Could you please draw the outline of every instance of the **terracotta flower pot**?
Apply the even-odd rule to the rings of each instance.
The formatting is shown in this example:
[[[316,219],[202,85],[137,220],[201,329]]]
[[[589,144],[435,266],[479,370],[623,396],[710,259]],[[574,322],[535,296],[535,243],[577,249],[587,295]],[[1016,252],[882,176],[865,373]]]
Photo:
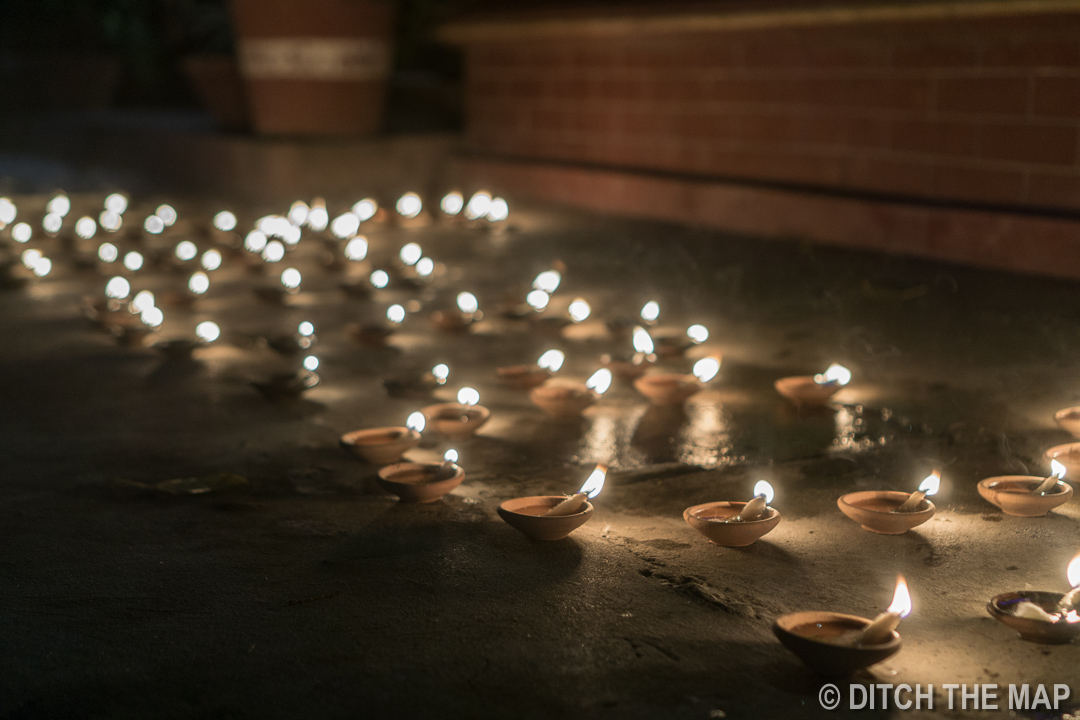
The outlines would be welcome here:
[[[389,68],[395,4],[378,0],[231,0],[237,34],[240,70],[246,84],[253,129],[262,134],[369,134],[377,131],[381,124]]]
[[[910,497],[909,493],[897,491],[860,491],[846,494],[840,497],[837,502],[839,508],[845,515],[859,523],[866,530],[881,534],[901,534],[924,523],[934,515],[936,508],[929,500],[924,499],[913,512],[897,512],[898,508]]]
[[[1035,495],[1031,492],[1040,485],[1045,478],[1030,476],[998,476],[984,479],[979,482],[977,487],[980,495],[989,502],[998,507],[1007,514],[1024,517],[1038,517],[1046,515],[1049,511],[1067,502],[1073,496],[1073,489],[1069,484],[1059,480],[1052,490],[1044,495]]]
[[[497,511],[501,518],[512,527],[534,540],[558,540],[566,537],[573,531],[589,520],[593,513],[593,505],[586,501],[583,510],[575,514],[559,516],[546,516],[542,514],[565,500],[566,496],[532,496],[508,500],[500,504]]]
[[[793,613],[781,616],[774,623],[773,630],[782,644],[798,656],[808,667],[825,676],[846,676],[855,671],[881,662],[899,651],[902,643],[900,636],[894,630],[888,642],[871,645],[860,645],[844,641],[865,629],[872,621],[865,618],[841,613],[811,611]]]

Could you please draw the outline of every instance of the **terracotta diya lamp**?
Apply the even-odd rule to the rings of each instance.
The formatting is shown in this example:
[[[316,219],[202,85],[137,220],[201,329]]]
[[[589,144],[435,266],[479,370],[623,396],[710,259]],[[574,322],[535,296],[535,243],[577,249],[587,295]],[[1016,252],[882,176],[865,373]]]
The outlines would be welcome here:
[[[550,416],[556,418],[569,418],[580,417],[584,410],[596,403],[611,385],[612,375],[610,370],[603,368],[594,373],[584,384],[580,384],[556,381],[548,382],[531,390],[530,400]]]
[[[153,348],[169,359],[185,359],[190,358],[195,350],[205,347],[219,338],[221,333],[218,325],[211,321],[205,321],[198,324],[195,329],[196,339],[180,338],[153,344]]]
[[[751,544],[775,528],[781,520],[780,512],[768,506],[773,496],[773,490],[769,482],[759,481],[754,487],[754,498],[748,502],[712,502],[689,507],[683,513],[684,520],[713,543],[725,547],[744,547]]]
[[[899,651],[902,641],[895,629],[900,619],[910,614],[911,604],[905,581],[900,577],[893,602],[888,610],[872,620],[848,614],[816,611],[791,613],[781,616],[774,622],[773,630],[782,644],[798,656],[808,667],[824,676],[842,677],[885,660]]]
[[[1062,644],[1070,642],[1080,634],[1080,555],[1070,562],[1066,574],[1072,589],[1067,593],[1036,591],[1025,591],[1005,593],[996,596],[989,601],[987,608],[991,616],[1018,632],[1023,639],[1033,642],[1048,644]]]
[[[917,492],[909,493],[894,491],[864,491],[848,493],[840,497],[837,502],[839,508],[846,516],[859,523],[866,530],[877,533],[894,535],[901,534],[928,521],[936,513],[936,507],[925,497],[937,493],[940,483],[940,475],[936,471],[922,481]]]
[[[1073,494],[1073,488],[1061,479],[1066,475],[1066,467],[1054,459],[1052,463],[1053,471],[1049,477],[1045,478],[1034,476],[1001,476],[986,478],[978,483],[978,491],[983,498],[1009,515],[1025,517],[1037,517],[1044,516],[1051,510],[1069,501]]]
[[[563,539],[590,519],[594,509],[589,499],[596,496],[602,489],[607,470],[606,465],[598,465],[577,493],[570,496],[534,496],[517,498],[505,501],[499,505],[497,512],[506,523],[531,539],[547,541]]]
[[[438,501],[464,481],[465,474],[462,468],[452,461],[448,460],[442,463],[417,463],[409,462],[397,463],[381,468],[378,473],[377,482],[383,489],[407,503],[429,503]]]
[[[774,385],[778,393],[798,406],[807,405],[818,405],[826,403],[833,395],[850,382],[851,374],[847,369],[835,363],[827,369],[825,373],[813,376],[799,376],[783,378],[776,381]]]
[[[520,365],[497,368],[496,373],[499,379],[508,387],[518,390],[530,390],[541,385],[553,376],[563,366],[565,355],[560,350],[551,349],[542,354],[535,365]]]
[[[408,418],[405,427],[383,427],[352,431],[341,436],[340,441],[341,446],[371,464],[384,465],[397,462],[405,452],[417,446],[421,440],[421,435],[426,423],[424,415],[419,412],[414,412]]]
[[[600,359],[602,366],[610,369],[615,377],[624,382],[631,382],[642,376],[655,361],[656,357],[653,353],[655,348],[653,340],[647,331],[641,327],[636,327],[633,332],[634,354],[604,354]]]
[[[457,295],[457,308],[434,311],[431,315],[432,325],[438,329],[453,332],[459,332],[468,329],[471,325],[480,320],[483,316],[479,310],[477,298],[471,293],[464,292]]]
[[[429,398],[435,390],[446,383],[449,373],[449,367],[444,362],[434,366],[431,371],[418,375],[402,375],[385,378],[382,384],[390,397],[401,398]]]
[[[405,318],[406,312],[403,306],[398,303],[389,307],[386,314],[387,320],[382,323],[351,324],[346,327],[346,332],[351,338],[364,345],[379,346],[385,346],[388,340],[401,325]]]
[[[457,394],[458,402],[438,403],[425,407],[422,411],[430,428],[440,435],[451,438],[470,438],[490,419],[490,410],[477,404],[479,400],[479,394],[474,388],[462,388]]]
[[[314,356],[310,356],[304,360],[304,370],[290,373],[281,373],[273,375],[264,381],[252,381],[251,385],[270,401],[288,401],[298,399],[303,393],[319,384],[321,378],[314,371],[318,366],[318,361]]]
[[[1075,437],[1080,437],[1080,407],[1071,407],[1056,412],[1054,417],[1058,425]]]
[[[709,336],[708,330],[702,325],[691,325],[684,334],[674,333],[666,333],[655,335],[656,352],[659,356],[669,358],[682,357],[688,349],[704,342]]]
[[[1073,474],[1080,470],[1080,442],[1058,445],[1050,448],[1044,452],[1044,457],[1048,462],[1053,461],[1057,461],[1065,467],[1068,473]]]
[[[634,381],[634,387],[655,405],[670,406],[680,405],[703,389],[706,383],[713,379],[719,370],[720,362],[717,358],[701,358],[696,362],[691,375],[671,373],[655,373],[647,374]]]
[[[272,304],[282,304],[289,297],[298,293],[302,279],[301,273],[297,269],[289,267],[281,273],[279,285],[257,287],[252,290],[259,299]]]

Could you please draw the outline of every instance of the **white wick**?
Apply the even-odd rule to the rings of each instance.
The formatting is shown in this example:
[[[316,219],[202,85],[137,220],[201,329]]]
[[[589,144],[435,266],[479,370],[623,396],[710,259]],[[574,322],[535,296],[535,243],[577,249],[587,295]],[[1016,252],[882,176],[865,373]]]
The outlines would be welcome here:
[[[925,478],[920,485],[918,491],[909,495],[907,500],[896,509],[895,512],[914,512],[918,510],[926,496],[936,494],[940,485],[940,472],[936,470]]]
[[[1059,481],[1065,476],[1066,472],[1065,466],[1056,460],[1051,460],[1052,473],[1042,483],[1032,490],[1032,494],[1038,496],[1044,495],[1054,489]]]

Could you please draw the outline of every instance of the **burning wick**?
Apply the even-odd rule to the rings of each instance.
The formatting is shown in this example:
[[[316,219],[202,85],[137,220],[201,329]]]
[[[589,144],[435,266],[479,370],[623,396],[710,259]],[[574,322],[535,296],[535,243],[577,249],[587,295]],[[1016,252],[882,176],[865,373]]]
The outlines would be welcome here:
[[[659,316],[660,312],[659,304],[655,301],[650,301],[642,307],[640,314],[641,319],[646,323],[649,324],[655,323]]]
[[[405,423],[406,427],[418,433],[422,433],[426,426],[426,419],[422,412],[416,411],[409,415]]]
[[[596,496],[602,490],[608,469],[606,464],[598,464],[577,493],[569,496],[543,514],[549,516],[563,516],[576,514],[581,511],[586,501]]]
[[[479,309],[478,300],[471,292],[463,292],[458,294],[456,301],[461,312],[467,315],[475,314]]]
[[[215,323],[211,321],[205,321],[197,324],[195,331],[196,336],[204,343],[209,343],[213,342],[219,338],[221,333],[219,326]]]
[[[387,309],[387,318],[389,322],[395,325],[402,323],[405,318],[406,314],[405,308],[399,304],[394,304]]]
[[[449,365],[441,363],[436,365],[432,368],[431,373],[434,378],[436,383],[440,385],[445,384],[448,378],[450,371]]]
[[[590,389],[598,395],[603,395],[609,388],[612,382],[613,376],[611,371],[606,368],[601,368],[586,380],[586,387]]]
[[[566,357],[562,351],[556,349],[552,349],[543,353],[538,359],[537,366],[553,373],[558,372],[561,368]]]
[[[920,484],[917,492],[911,494],[907,500],[897,508],[895,512],[915,512],[927,495],[933,495],[937,493],[940,485],[940,471],[936,470],[923,480]]]
[[[704,325],[696,324],[687,328],[686,335],[694,344],[700,344],[706,341],[709,337],[709,331]]]
[[[833,363],[823,374],[814,375],[814,382],[821,385],[827,385],[834,384],[842,386],[847,385],[850,381],[852,376],[850,371],[841,365]]]
[[[860,634],[857,643],[863,645],[881,644],[889,641],[893,632],[901,620],[910,614],[912,607],[911,599],[906,582],[902,576],[898,576],[897,584],[893,600],[887,610],[875,618]]]
[[[730,522],[746,522],[764,519],[768,513],[768,506],[774,496],[774,491],[772,485],[766,481],[762,480],[756,483],[754,487],[754,497],[744,507],[740,514],[731,519]]]
[[[456,464],[459,458],[458,450],[452,448],[447,450],[443,457],[444,461],[441,465],[437,473],[437,479],[453,477],[456,473]]]
[[[534,289],[543,291],[548,294],[554,293],[561,283],[561,273],[556,270],[548,270],[538,274],[531,285]]]
[[[1080,603],[1080,554],[1070,562],[1067,571],[1067,577],[1072,590],[1063,596],[1058,605],[1058,609],[1061,614],[1066,617],[1068,622],[1080,622],[1080,616],[1076,613],[1078,603]]]
[[[1040,485],[1032,490],[1032,495],[1041,496],[1045,495],[1055,488],[1060,480],[1065,477],[1067,470],[1065,466],[1056,460],[1051,460],[1051,466],[1052,470],[1051,475],[1044,480]]]
[[[588,303],[583,298],[578,298],[570,303],[568,310],[571,320],[575,323],[580,323],[587,319],[591,313],[591,309]]]
[[[420,214],[423,206],[421,198],[415,192],[410,192],[401,196],[396,204],[396,209],[399,214],[406,218],[413,218]]]
[[[444,196],[440,204],[441,210],[447,215],[453,216],[460,213],[464,206],[464,199],[461,193],[454,191]]]

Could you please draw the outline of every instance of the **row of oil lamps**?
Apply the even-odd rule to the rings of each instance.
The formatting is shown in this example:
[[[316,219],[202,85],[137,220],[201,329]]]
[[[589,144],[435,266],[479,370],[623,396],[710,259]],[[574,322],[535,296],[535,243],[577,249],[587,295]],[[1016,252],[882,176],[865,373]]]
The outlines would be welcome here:
[[[607,323],[613,334],[628,331],[635,353],[625,356],[603,356],[601,368],[582,384],[556,378],[565,358],[559,350],[546,351],[535,364],[497,368],[498,378],[511,388],[528,391],[532,402],[553,418],[576,418],[600,399],[616,377],[629,382],[655,405],[682,405],[719,373],[719,357],[697,359],[690,374],[647,372],[658,354],[676,356],[709,338],[706,328],[694,324],[683,334],[654,335],[647,330],[659,317],[659,304],[650,301],[633,322],[619,320]],[[383,427],[345,433],[340,444],[366,461],[379,465],[378,484],[405,502],[437,502],[465,479],[456,450],[449,450],[441,463],[404,462],[402,454],[417,446],[425,428],[452,439],[471,438],[491,416],[473,388],[461,388],[455,402],[437,403],[412,414],[403,427]],[[876,663],[899,650],[898,622],[911,611],[910,594],[901,578],[892,605],[874,621],[833,613],[796,613],[779,618],[773,628],[781,641],[816,669],[835,675]],[[242,241],[243,250],[262,264],[279,262],[299,240],[301,224],[318,231],[329,229],[335,241],[345,241],[344,258],[355,263],[367,257],[367,240],[357,234],[362,224],[386,212],[367,198],[331,222],[323,204],[294,204],[288,215],[264,217]],[[1080,633],[1080,561],[1078,557],[1068,568],[1070,593],[1008,593],[991,599],[988,611],[1029,640],[1066,643]],[[590,519],[593,499],[603,488],[607,467],[597,466],[577,493],[566,496],[537,496],[509,499],[498,506],[498,515],[511,526],[534,540],[561,540]],[[1080,466],[1079,442],[1047,451],[1054,472],[1048,477],[1008,476],[988,478],[978,484],[980,495],[1010,515],[1041,516],[1070,499],[1073,489],[1062,480],[1068,467]],[[718,546],[739,547],[750,545],[780,524],[780,512],[771,506],[773,488],[762,480],[748,502],[712,502],[687,508],[682,515],[688,524]],[[840,510],[870,532],[899,535],[930,520],[936,509],[928,497],[937,492],[941,476],[935,471],[913,493],[878,491],[847,493],[837,500]],[[138,345],[164,318],[148,290],[131,295],[130,280],[118,275],[107,281],[105,300],[92,303],[98,319],[125,341]],[[819,375],[783,378],[775,382],[777,392],[799,406],[826,404],[852,377],[847,369],[835,364]],[[460,193],[449,193],[439,205],[444,216],[501,223],[509,216],[506,202],[479,192],[467,202]],[[193,242],[177,243],[172,261],[180,267],[197,262],[202,267],[189,277],[189,295],[204,295],[210,283],[207,274],[221,266],[222,254],[214,248],[201,253]],[[303,371],[253,383],[268,396],[297,395],[318,383],[318,360],[310,354],[302,360]],[[433,312],[432,323],[443,330],[464,330],[483,316],[472,293],[459,293],[456,308]],[[507,315],[518,316],[545,311],[560,282],[561,275],[552,269],[537,276],[521,309],[509,308]],[[403,277],[423,284],[437,265],[411,242],[399,252]],[[380,344],[407,315],[404,306],[394,305],[387,310],[387,325],[358,326],[351,331],[362,341]],[[119,230],[128,201],[121,195],[109,196],[98,222],[108,233]],[[288,267],[281,273],[281,288],[261,288],[264,300],[280,301],[300,288],[300,271]],[[71,202],[60,195],[50,202],[42,225],[48,235],[59,234]],[[12,225],[15,205],[0,197],[0,229],[11,224],[10,239],[23,244],[33,235],[26,223]],[[161,205],[143,224],[144,233],[161,235],[178,218],[171,206]],[[423,202],[412,192],[396,202],[397,220],[421,222]],[[226,245],[235,240],[236,216],[224,211],[213,218],[216,239]],[[566,318],[554,318],[554,329],[588,318],[592,309],[579,297],[569,304]],[[179,343],[183,352],[219,338],[218,325],[207,320],[196,327],[197,343]],[[20,260],[36,276],[46,275],[51,265],[38,250],[27,250]],[[1080,407],[1058,412],[1057,421],[1080,438]],[[120,260],[120,250],[110,242],[98,247],[98,261],[107,264]],[[298,327],[297,347],[308,348],[314,340],[314,326],[306,321]],[[363,290],[385,288],[391,277],[378,269],[366,279]],[[146,260],[134,249],[123,256],[124,268],[134,274]],[[94,236],[93,218],[81,218],[74,233],[85,240]],[[432,383],[445,384],[449,368],[438,364],[429,375]]]

